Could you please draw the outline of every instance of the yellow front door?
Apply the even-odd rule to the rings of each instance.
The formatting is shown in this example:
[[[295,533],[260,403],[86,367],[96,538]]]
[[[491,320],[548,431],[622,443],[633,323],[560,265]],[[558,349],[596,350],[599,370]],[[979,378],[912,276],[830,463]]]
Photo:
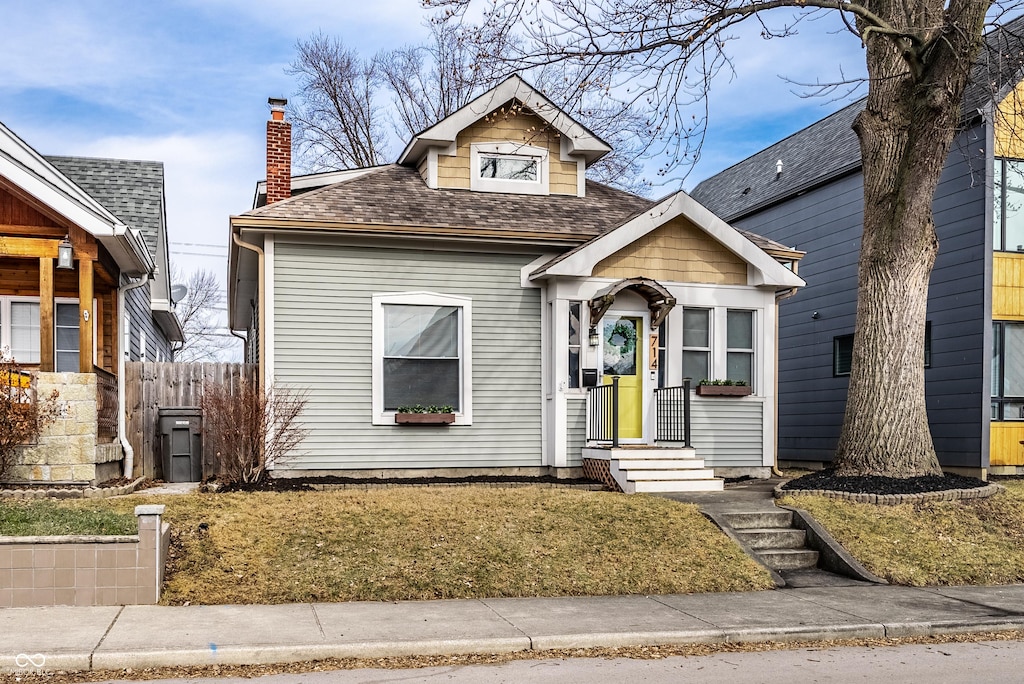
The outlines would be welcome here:
[[[603,332],[602,338],[603,380],[604,384],[610,384],[616,375],[619,379],[619,436],[623,439],[642,439],[642,363],[641,350],[643,346],[640,339],[643,331],[643,319],[639,317],[622,317],[610,314],[602,318]]]

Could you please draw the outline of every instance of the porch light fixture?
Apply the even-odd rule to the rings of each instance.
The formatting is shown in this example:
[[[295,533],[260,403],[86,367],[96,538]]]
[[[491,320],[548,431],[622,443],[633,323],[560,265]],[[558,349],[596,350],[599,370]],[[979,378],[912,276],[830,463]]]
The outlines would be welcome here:
[[[67,235],[58,245],[58,256],[56,268],[63,270],[73,270],[72,244],[71,244]]]
[[[600,337],[595,327],[591,327],[589,330],[589,345],[592,347],[597,347],[600,342]]]

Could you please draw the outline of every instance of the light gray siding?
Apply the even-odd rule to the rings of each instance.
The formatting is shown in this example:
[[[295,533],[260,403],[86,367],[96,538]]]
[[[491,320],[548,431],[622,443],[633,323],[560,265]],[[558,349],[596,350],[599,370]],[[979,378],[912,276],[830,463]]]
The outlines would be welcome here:
[[[714,467],[749,467],[762,465],[763,443],[763,406],[761,402],[735,399],[716,398],[701,400],[694,400],[691,405],[691,441],[697,457],[705,460],[707,465]]]
[[[582,467],[582,450],[586,444],[586,400],[567,400],[567,430],[566,434],[567,456],[567,467]]]
[[[541,387],[540,290],[520,286],[520,269],[537,256],[276,243],[274,250],[274,375],[276,382],[309,390],[309,401],[302,419],[311,432],[287,467],[295,469],[344,469],[541,466]],[[426,291],[472,298],[473,425],[469,426],[372,426],[371,298],[374,293]]]

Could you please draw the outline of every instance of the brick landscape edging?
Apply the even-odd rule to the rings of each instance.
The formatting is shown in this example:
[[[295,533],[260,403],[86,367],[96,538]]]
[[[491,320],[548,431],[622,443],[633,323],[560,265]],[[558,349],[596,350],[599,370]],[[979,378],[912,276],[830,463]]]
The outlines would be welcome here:
[[[774,489],[774,498],[781,498],[787,496],[820,496],[833,499],[846,500],[859,503],[869,503],[883,505],[896,505],[906,503],[917,503],[933,501],[943,501],[966,500],[987,498],[1005,489],[1002,485],[990,484],[980,488],[957,489],[911,494],[895,494],[891,495],[856,493],[828,490],[783,489],[784,482]]]
[[[134,508],[138,523],[138,534],[118,536],[81,535],[22,537],[0,536],[0,608],[14,607],[69,605],[82,606],[149,605],[159,602],[169,541],[169,524],[160,522],[165,505],[141,505]]]

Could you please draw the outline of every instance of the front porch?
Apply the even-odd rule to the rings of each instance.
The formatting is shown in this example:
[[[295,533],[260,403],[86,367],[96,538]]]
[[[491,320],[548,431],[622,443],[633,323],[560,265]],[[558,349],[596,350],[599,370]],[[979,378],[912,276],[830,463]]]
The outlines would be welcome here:
[[[117,438],[117,381],[114,375],[100,368],[94,368],[92,373],[53,372],[33,371],[32,376],[33,390],[37,397],[49,396],[55,389],[60,413],[57,419],[45,427],[36,443],[20,447],[16,462],[5,479],[12,483],[34,483],[94,484],[122,476],[122,451]]]
[[[654,389],[654,413],[655,417],[654,444],[623,443],[620,434],[620,415],[619,378],[614,376],[609,384],[587,388],[587,440],[582,455],[583,472],[587,476],[602,481],[605,485],[626,493],[723,491],[724,480],[715,476],[714,469],[706,467],[704,460],[697,457],[696,449],[691,445],[691,410],[690,379],[686,378],[681,386]]]

